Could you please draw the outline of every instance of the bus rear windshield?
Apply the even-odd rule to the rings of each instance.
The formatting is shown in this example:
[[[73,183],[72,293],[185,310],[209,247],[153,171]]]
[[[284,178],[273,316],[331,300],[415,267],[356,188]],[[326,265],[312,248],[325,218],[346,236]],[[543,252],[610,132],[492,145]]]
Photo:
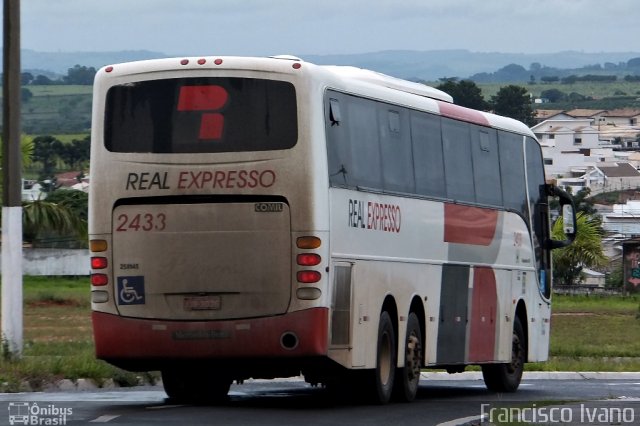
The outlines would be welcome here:
[[[297,106],[294,86],[290,82],[247,78],[228,78],[183,78],[143,81],[124,84],[111,87],[107,93],[104,135],[106,148],[113,152],[142,153],[206,153],[277,150],[292,148],[297,142]]]

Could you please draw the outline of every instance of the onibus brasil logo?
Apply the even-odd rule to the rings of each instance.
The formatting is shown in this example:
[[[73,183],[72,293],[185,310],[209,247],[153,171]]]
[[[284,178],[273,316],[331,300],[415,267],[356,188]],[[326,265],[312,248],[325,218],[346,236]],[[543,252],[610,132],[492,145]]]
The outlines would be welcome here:
[[[73,408],[55,406],[54,404],[47,404],[42,406],[37,403],[21,402],[12,402],[8,404],[9,420],[10,425],[48,425],[57,426],[66,425],[73,412]]]

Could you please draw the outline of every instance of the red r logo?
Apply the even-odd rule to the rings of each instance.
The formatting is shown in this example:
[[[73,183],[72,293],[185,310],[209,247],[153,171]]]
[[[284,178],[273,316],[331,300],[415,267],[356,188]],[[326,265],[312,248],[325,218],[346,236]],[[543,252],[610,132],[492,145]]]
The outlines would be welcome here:
[[[177,111],[209,111],[202,114],[199,133],[199,139],[221,139],[224,127],[224,115],[218,112],[212,112],[222,108],[226,105],[228,98],[228,93],[223,87],[215,85],[201,85],[197,86],[185,86],[181,87],[179,97]]]

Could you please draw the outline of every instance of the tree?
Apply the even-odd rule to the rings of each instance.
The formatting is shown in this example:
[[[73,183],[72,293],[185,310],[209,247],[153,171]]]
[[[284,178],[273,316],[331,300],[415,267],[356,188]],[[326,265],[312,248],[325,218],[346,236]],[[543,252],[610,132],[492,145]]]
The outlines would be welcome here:
[[[49,194],[46,200],[49,202],[64,206],[71,210],[74,216],[86,222],[88,219],[88,194],[85,192],[73,189],[59,189]]]
[[[28,103],[29,101],[33,96],[32,92],[28,89],[26,88],[21,88],[21,101],[24,103]]]
[[[21,85],[26,85],[30,84],[33,80],[34,78],[33,74],[32,74],[28,72],[22,72],[21,75]]]
[[[57,161],[64,148],[62,142],[52,136],[38,136],[33,141],[34,145],[33,160],[42,163],[42,169],[40,173],[40,180],[50,179],[54,173]]]
[[[513,118],[523,122],[529,126],[533,126],[535,124],[533,111],[529,95],[526,88],[515,85],[509,85],[501,88],[496,95],[491,97],[491,104],[494,111],[497,114]]]
[[[32,162],[32,157],[34,149],[34,144],[32,138],[26,135],[21,135],[20,143],[22,168],[28,167]],[[2,151],[0,148],[0,161],[1,163],[2,157]],[[0,137],[0,147],[2,146],[2,141]],[[1,179],[2,174],[0,178]]]
[[[554,103],[556,102],[565,100],[568,96],[563,92],[559,90],[554,88],[555,89],[550,89],[542,91],[541,93],[541,97],[550,100],[548,101]]]
[[[72,68],[69,68],[67,75],[63,79],[66,84],[87,85],[92,85],[97,70],[93,67],[89,67],[76,65]]]
[[[577,215],[577,230],[576,237],[572,244],[566,247],[559,249],[553,251],[554,284],[567,285],[575,284],[581,282],[581,275],[583,268],[594,268],[601,267],[607,264],[608,260],[603,252],[602,245],[602,231],[599,220],[580,211]],[[554,224],[552,228],[552,235],[554,239],[561,240],[566,239],[562,229],[563,225],[562,216]]]
[[[476,84],[476,83],[470,80],[462,80],[458,82],[451,80],[447,80],[435,88],[445,91],[453,97],[455,104],[466,107],[481,110],[487,110],[489,105],[484,99],[480,88]]]
[[[82,168],[83,163],[89,161],[90,155],[90,137],[86,136],[84,139],[80,140],[73,139],[70,144],[63,145],[60,155],[64,162],[68,164],[70,168],[75,169]]]
[[[82,240],[86,246],[87,232],[87,222],[77,215],[71,207],[64,203],[55,203],[48,200],[39,200],[23,202],[23,237],[24,241],[33,243],[40,236],[44,235],[48,237],[54,236],[55,238],[70,237],[76,240]]]
[[[34,85],[51,85],[55,83],[49,78],[43,75],[37,75],[31,84]]]

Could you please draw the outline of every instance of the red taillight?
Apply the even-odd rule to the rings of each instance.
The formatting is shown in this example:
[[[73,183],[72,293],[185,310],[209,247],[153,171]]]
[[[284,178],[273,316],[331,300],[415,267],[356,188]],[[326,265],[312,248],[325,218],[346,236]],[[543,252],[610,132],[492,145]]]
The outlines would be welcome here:
[[[221,65],[223,62],[223,60],[219,58],[217,59],[215,59],[214,62],[216,65]]]
[[[113,66],[109,66],[108,67],[107,66],[105,70],[108,74],[109,73],[113,71]]]
[[[305,253],[303,254],[298,254],[297,257],[297,264],[303,266],[314,266],[320,264],[321,260],[321,258],[319,255],[310,253]]]
[[[107,258],[103,257],[91,257],[91,268],[94,269],[103,269],[107,268],[108,262],[107,263]]]
[[[206,59],[202,58],[198,59],[197,63],[200,65],[202,65],[206,63]]]
[[[187,65],[189,62],[189,60],[187,59],[182,59],[180,62],[181,65]]]
[[[297,273],[297,278],[298,282],[303,283],[315,283],[321,280],[321,276],[320,272],[316,271],[300,271],[298,272]]]
[[[108,284],[108,278],[106,274],[92,274],[91,277],[91,284],[94,286],[103,286]]]

